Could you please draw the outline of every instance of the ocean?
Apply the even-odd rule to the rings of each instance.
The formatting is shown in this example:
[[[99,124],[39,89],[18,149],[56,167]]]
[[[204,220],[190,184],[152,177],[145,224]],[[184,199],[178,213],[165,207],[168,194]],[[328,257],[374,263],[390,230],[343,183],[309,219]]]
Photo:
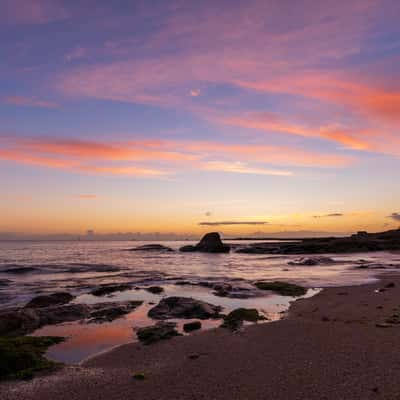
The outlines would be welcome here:
[[[333,286],[356,285],[373,281],[377,272],[394,270],[400,262],[400,254],[390,252],[328,255],[336,262],[326,265],[310,266],[288,265],[290,261],[296,260],[300,256],[264,255],[242,254],[233,252],[226,254],[182,253],[176,250],[190,242],[159,242],[177,251],[170,252],[128,251],[133,248],[150,243],[137,241],[109,242],[87,241],[61,242],[0,242],[0,310],[22,306],[37,295],[65,291],[77,296],[72,302],[90,304],[131,300],[143,300],[143,304],[131,313],[114,321],[100,324],[88,324],[80,322],[72,322],[42,327],[33,335],[60,335],[68,337],[67,341],[49,349],[48,356],[55,360],[74,364],[116,345],[136,341],[135,329],[155,323],[147,315],[148,310],[166,296],[180,296],[191,297],[222,306],[225,313],[239,307],[256,308],[271,321],[282,318],[293,298],[267,292],[245,298],[237,297],[233,298],[216,296],[212,288],[217,283],[230,284],[246,292],[256,280],[281,280],[299,284],[309,288],[307,297],[317,293],[322,287]],[[99,286],[113,283],[130,283],[133,289],[102,297],[92,296],[89,292]],[[145,288],[153,285],[164,287],[164,292],[160,295],[149,293]],[[220,325],[220,320],[203,321],[203,330]],[[243,241],[227,241],[235,246],[244,246],[250,242]],[[183,320],[176,320],[181,331]],[[356,268],[365,264],[368,268]]]

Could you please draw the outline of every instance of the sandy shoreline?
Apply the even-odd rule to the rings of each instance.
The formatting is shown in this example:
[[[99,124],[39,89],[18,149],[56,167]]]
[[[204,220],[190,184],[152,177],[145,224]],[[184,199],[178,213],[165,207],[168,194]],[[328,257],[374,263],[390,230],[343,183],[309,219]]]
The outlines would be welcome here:
[[[176,338],[150,346],[135,344],[122,345],[111,351],[90,359],[80,366],[67,367],[53,375],[37,378],[30,382],[4,383],[0,385],[0,396],[1,400],[56,399],[80,400],[105,398],[109,400],[136,399],[357,399],[400,399],[400,389],[397,384],[400,378],[400,355],[397,350],[400,342],[400,325],[384,328],[376,327],[391,315],[400,313],[400,274],[384,274],[379,282],[367,285],[326,289],[314,297],[297,301],[291,306],[288,318],[274,323],[250,326],[238,333],[217,329],[189,336]],[[142,382],[131,378],[134,372],[144,372],[147,379]],[[381,292],[375,291],[392,282],[396,285]]]

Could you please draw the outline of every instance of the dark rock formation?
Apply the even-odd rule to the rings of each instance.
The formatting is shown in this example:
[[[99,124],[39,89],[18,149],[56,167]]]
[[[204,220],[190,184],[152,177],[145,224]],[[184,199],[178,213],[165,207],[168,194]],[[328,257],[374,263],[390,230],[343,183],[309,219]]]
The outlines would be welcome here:
[[[90,323],[96,322],[95,323],[109,322],[121,317],[129,313],[135,309],[143,303],[142,301],[128,301],[130,302],[116,303],[103,303],[94,305],[90,314],[90,319],[87,321]]]
[[[102,296],[110,294],[116,292],[124,291],[132,289],[132,286],[129,284],[120,284],[116,285],[107,285],[94,289],[89,293],[95,296]]]
[[[165,290],[162,287],[158,286],[152,286],[144,289],[148,290],[147,291],[153,294],[159,294],[163,292]]]
[[[196,299],[183,297],[169,297],[161,300],[158,305],[149,310],[148,316],[154,319],[167,319],[174,318],[195,319],[193,318],[201,319],[218,318],[221,307],[210,304]]]
[[[224,316],[224,321],[221,327],[228,328],[233,330],[237,330],[243,325],[243,321],[254,322],[267,319],[259,314],[258,310],[254,309],[238,308],[229,313],[225,318]]]
[[[158,251],[171,252],[175,251],[171,248],[160,244],[148,244],[140,246],[139,246],[135,248],[129,249],[129,251]]]
[[[200,321],[193,321],[195,322],[190,322],[183,325],[183,330],[186,332],[190,332],[201,329],[201,327],[202,325]]]
[[[172,322],[165,322],[161,321],[152,326],[141,328],[136,331],[137,336],[140,341],[145,344],[151,344],[161,340],[169,339],[175,336],[180,336],[180,335],[175,328],[176,324]]]
[[[303,287],[298,285],[285,282],[278,281],[270,282],[259,281],[254,284],[258,289],[262,290],[266,290],[275,292],[283,296],[289,296],[296,297],[304,295],[307,293],[307,289]]]
[[[14,309],[0,312],[0,336],[14,336],[23,335],[32,332],[40,326],[40,318],[36,310],[32,309]]]
[[[275,243],[260,243],[252,244],[246,247],[237,250],[238,253],[257,254],[310,254],[333,253],[347,253],[377,251],[387,251],[400,250],[400,229],[377,233],[372,233],[360,232],[349,237],[332,237],[304,239],[298,241]]]
[[[193,252],[197,251],[201,252],[218,253],[226,253],[230,251],[230,247],[222,243],[219,233],[215,232],[211,232],[204,235],[200,242],[194,246],[190,245],[181,247],[179,251],[186,252]]]
[[[25,335],[31,333],[42,326],[81,320],[89,320],[86,322],[104,322],[111,321],[124,315],[129,313],[143,303],[140,301],[129,301],[127,302],[116,302],[102,303],[93,305],[81,304],[56,305],[47,307],[35,308],[28,308],[12,309],[0,312],[0,335],[8,336]]]
[[[65,292],[59,292],[48,295],[44,295],[38,296],[32,299],[25,307],[28,308],[37,308],[48,307],[54,305],[59,305],[68,303],[74,299],[74,296],[69,293]]]

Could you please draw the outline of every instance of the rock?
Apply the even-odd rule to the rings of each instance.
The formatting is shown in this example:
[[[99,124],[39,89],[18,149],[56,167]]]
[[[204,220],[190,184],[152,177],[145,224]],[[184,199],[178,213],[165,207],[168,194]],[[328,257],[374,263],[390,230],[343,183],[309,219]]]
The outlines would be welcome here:
[[[35,337],[15,336],[13,337],[0,337],[0,381],[4,379],[29,379],[33,377],[35,372],[51,371],[56,369],[60,365],[45,358],[44,354],[49,346],[62,342],[65,339],[61,337]]]
[[[152,286],[145,289],[147,290],[147,291],[154,294],[159,294],[163,292],[165,290],[162,287],[158,286]]]
[[[185,332],[189,332],[200,329],[202,325],[200,321],[193,321],[195,322],[190,322],[183,325],[183,329]]]
[[[37,308],[48,307],[54,305],[59,305],[68,303],[74,299],[74,296],[69,293],[65,292],[60,292],[47,295],[43,295],[33,298],[30,302],[26,304],[25,308]]]
[[[214,291],[213,294],[220,297],[228,297],[233,288],[232,285],[231,285],[227,283],[222,283],[224,284],[217,284],[213,286]]]
[[[238,308],[229,313],[224,319],[224,321],[221,327],[228,328],[234,330],[236,330],[241,327],[244,321],[252,322],[256,322],[260,320],[265,320],[266,318],[260,315],[258,310],[254,309]]]
[[[40,320],[40,326],[58,324],[58,323],[69,322],[88,318],[90,314],[91,309],[89,305],[83,304],[71,304],[67,305],[55,306],[44,308],[39,308],[37,312],[38,312]]]
[[[129,313],[138,307],[144,302],[140,301],[128,301],[130,302],[118,303],[103,303],[95,305],[93,311],[91,311],[90,316],[91,319],[88,320],[88,323],[95,323],[110,322],[125,315]]]
[[[128,250],[131,251],[158,251],[171,252],[175,251],[172,248],[158,244],[148,244],[133,248]]]
[[[138,329],[136,333],[139,340],[140,341],[145,344],[151,344],[161,340],[169,339],[175,336],[180,336],[180,334],[175,330],[176,324],[172,322],[167,322],[159,321],[155,325]]]
[[[195,319],[193,318],[201,319],[218,318],[221,307],[191,298],[181,297],[169,297],[161,300],[158,305],[149,310],[148,316],[154,319],[167,319],[174,318]]]
[[[100,287],[93,290],[89,293],[95,296],[102,296],[110,294],[116,292],[124,291],[133,289],[132,288],[132,286],[128,284],[120,284],[116,285],[109,285]]]
[[[40,318],[36,310],[32,309],[13,309],[1,312],[0,313],[0,336],[13,336],[24,335],[28,333],[32,332],[40,326]]]
[[[278,281],[270,282],[259,281],[254,284],[258,289],[263,290],[267,290],[272,291],[284,296],[289,296],[296,297],[304,295],[307,293],[307,289],[303,287],[298,285],[285,282]]]
[[[393,282],[388,283],[386,286],[385,284],[385,288],[391,288],[395,287],[395,283]]]
[[[289,265],[308,266],[324,265],[331,264],[335,263],[335,262],[332,258],[323,256],[317,256],[315,257],[304,257],[296,260],[290,261],[288,263]]]
[[[200,242],[194,246],[190,245],[181,247],[179,251],[186,252],[192,252],[197,251],[201,252],[218,253],[226,253],[230,251],[230,247],[222,243],[219,233],[215,232],[211,232],[204,235]]]
[[[0,336],[17,335],[25,335],[31,333],[42,326],[88,319],[89,323],[95,322],[98,323],[111,321],[124,315],[129,313],[143,303],[140,301],[129,301],[125,302],[116,302],[102,303],[93,305],[81,304],[56,305],[48,307],[27,308],[15,309],[0,312]]]

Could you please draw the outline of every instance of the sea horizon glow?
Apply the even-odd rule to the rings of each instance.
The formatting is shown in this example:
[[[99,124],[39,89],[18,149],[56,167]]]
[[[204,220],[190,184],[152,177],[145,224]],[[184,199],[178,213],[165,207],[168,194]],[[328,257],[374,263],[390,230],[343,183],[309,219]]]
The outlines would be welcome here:
[[[0,183],[0,238],[68,234],[85,235],[89,229],[101,235],[129,232],[175,238],[195,237],[214,229],[228,236],[266,236],[280,232],[296,235],[347,234],[361,230],[382,231],[400,226],[400,189],[396,183],[400,164],[400,3],[391,0],[319,1],[222,1],[218,2],[166,1],[43,0],[0,0],[2,11],[0,18]]]

